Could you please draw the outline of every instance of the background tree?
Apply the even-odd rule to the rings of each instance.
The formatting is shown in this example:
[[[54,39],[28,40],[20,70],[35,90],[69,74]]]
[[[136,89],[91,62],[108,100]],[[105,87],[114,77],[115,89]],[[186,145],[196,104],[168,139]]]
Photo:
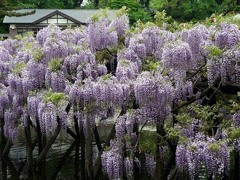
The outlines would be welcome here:
[[[111,0],[108,5],[112,9],[119,9],[123,7],[124,6],[128,8],[129,9],[128,13],[130,22],[131,24],[135,22],[140,19],[140,20],[144,22],[151,21],[152,19],[150,13],[143,8],[140,3],[139,3],[134,0]]]

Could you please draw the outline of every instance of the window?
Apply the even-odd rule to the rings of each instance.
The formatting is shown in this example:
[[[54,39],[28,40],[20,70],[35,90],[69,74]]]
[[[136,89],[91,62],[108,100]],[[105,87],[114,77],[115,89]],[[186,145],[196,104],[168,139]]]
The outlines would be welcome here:
[[[65,25],[71,24],[75,24],[74,22],[69,20],[69,19],[63,17],[63,16],[57,14],[39,23],[42,24],[52,24],[50,23],[54,24]]]

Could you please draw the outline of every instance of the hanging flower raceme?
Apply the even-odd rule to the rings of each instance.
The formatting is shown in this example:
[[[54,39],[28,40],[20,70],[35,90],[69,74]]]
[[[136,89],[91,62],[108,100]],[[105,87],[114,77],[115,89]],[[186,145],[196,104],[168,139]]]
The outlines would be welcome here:
[[[123,37],[123,36],[126,32],[126,31],[130,30],[129,21],[128,15],[126,14],[122,14],[117,17],[116,18],[114,21],[113,19],[110,25],[110,29],[111,28],[115,29],[119,38],[122,37]]]
[[[45,78],[45,82],[46,88],[50,88],[55,92],[63,92],[65,89],[66,85],[64,73],[61,71],[61,67],[62,59],[59,59],[55,58],[50,61],[48,65],[48,69],[46,71]]]
[[[146,54],[149,56],[153,54],[157,51],[158,45],[160,42],[161,44],[160,32],[162,31],[157,27],[151,27],[144,29],[142,33],[142,37],[143,37],[146,48]]]
[[[88,33],[88,41],[90,45],[91,50],[94,52],[98,50],[103,50],[103,49],[116,46],[118,42],[118,38],[116,30],[112,29],[109,23],[109,20],[105,17],[100,15],[98,18],[96,15],[89,19],[87,31]]]
[[[15,113],[11,111],[6,111],[4,114],[4,134],[11,142],[15,141],[13,140],[18,136],[19,132],[18,126],[19,124],[17,120],[17,118]]]
[[[124,138],[126,134],[128,134],[130,138],[132,135],[132,140],[134,140],[133,129],[134,124],[138,121],[137,120],[136,112],[127,112],[125,115],[118,117],[115,128],[116,132],[116,136],[118,140],[123,140],[123,138]]]
[[[49,103],[40,102],[38,105],[38,117],[40,125],[41,131],[43,133],[47,135],[51,135],[54,131],[56,128],[58,124],[57,119],[57,114],[56,109],[53,103],[49,102]]]
[[[61,93],[51,92],[53,91],[47,91],[42,94],[38,94],[37,97],[33,97],[28,99],[28,106],[29,114],[31,117],[36,115],[36,111],[37,109],[37,114],[41,130],[41,132],[47,134],[45,135],[50,135],[54,132],[58,125],[59,125],[64,128],[66,127],[67,121],[67,113],[65,110],[65,108],[68,102],[67,103],[67,98],[65,94]]]
[[[132,37],[131,38],[129,41],[129,46],[128,48],[133,50],[142,61],[143,61],[146,56],[146,47],[144,43],[144,40],[141,34],[136,34],[138,35],[135,35]]]
[[[58,37],[53,37],[49,36],[51,37],[46,38],[46,40],[43,46],[43,48],[44,58],[43,58],[45,63],[47,64],[51,59],[56,58],[66,58],[70,53],[70,48],[68,44],[62,40],[57,38]]]
[[[142,61],[135,52],[131,49],[125,49],[123,50],[117,54],[117,58],[118,62],[121,62],[121,60],[125,60],[125,59],[130,61],[132,64],[135,72],[136,70],[136,73],[140,73],[142,70]]]
[[[7,79],[6,79],[13,63],[13,59],[14,60],[12,56],[9,52],[8,50],[3,47],[0,46],[0,83],[5,83]]]
[[[122,59],[122,60],[118,62],[116,70],[116,76],[120,82],[125,82],[127,81],[135,78],[136,74],[138,71],[137,67],[133,65],[136,65],[136,63],[130,62],[132,61]]]
[[[123,163],[124,168],[124,172],[126,176],[128,179],[132,179],[134,174],[133,173],[133,168],[134,170],[133,165],[133,159],[132,159],[128,157],[127,157],[125,158],[124,159],[124,165]]]
[[[70,29],[66,29],[62,31],[61,37],[63,41],[68,43],[69,44],[73,45],[77,45],[79,40],[86,37],[86,36],[85,32],[84,32],[86,28],[85,26],[81,26],[81,28]]]
[[[233,125],[238,127],[239,125],[240,127],[240,110],[238,111],[234,114],[232,120],[233,118]]]
[[[165,43],[170,41],[170,42],[175,40],[175,36],[173,33],[166,31],[162,30],[155,26],[147,28],[146,28],[142,31],[142,35],[146,49],[146,55],[149,56],[153,55],[158,59],[160,60],[161,59],[162,49],[164,47]]]
[[[179,144],[177,147],[176,152],[176,164],[179,170],[182,172],[184,171],[189,173],[191,179],[195,179],[195,178],[198,174],[199,167],[203,165],[207,171],[209,176],[210,175],[212,174],[217,177],[222,177],[229,172],[230,160],[230,152],[228,147],[227,142],[219,140],[220,141],[218,141],[213,138],[206,138],[206,136],[200,133],[193,137],[189,138],[187,142]]]
[[[145,154],[145,160],[146,170],[149,175],[154,178],[156,173],[156,162],[153,155],[149,154]]]
[[[170,112],[170,105],[172,101],[172,87],[168,85],[170,84],[164,78],[160,79],[156,79],[148,72],[144,72],[138,76],[134,85],[134,91],[137,104],[140,106],[142,113],[141,111],[144,120],[150,120],[154,122],[158,121],[162,122],[163,118],[167,116]]]
[[[107,175],[109,179],[117,180],[122,178],[123,172],[123,159],[121,155],[122,151],[120,147],[119,149],[119,142],[112,142],[111,145],[111,150],[109,151],[104,151],[101,156],[101,160],[102,164],[103,173]]]
[[[46,81],[44,82],[46,82],[46,86],[47,88],[51,88],[54,92],[63,92],[65,88],[66,87],[64,74],[61,72],[53,72],[47,71],[45,77]]]
[[[186,43],[181,41],[175,41],[177,42],[167,44],[165,45],[163,50],[162,57],[163,67],[169,69],[170,71],[170,75],[173,76],[174,80],[174,83],[176,87],[180,87],[181,90],[182,88],[182,87],[186,82],[186,73],[189,69],[193,68],[194,63],[192,58],[192,54],[190,46]]]
[[[75,81],[76,80],[83,80],[87,78],[90,78],[95,79],[99,76],[106,74],[107,72],[106,66],[102,65],[98,65],[96,62],[94,54],[89,50],[85,50],[81,49],[78,54],[75,54],[67,57],[64,62],[62,69],[66,76],[70,76],[72,77],[71,79]]]
[[[201,53],[200,54],[200,49],[201,43],[206,40],[206,36],[209,34],[208,31],[204,25],[200,25],[196,27],[189,30],[188,29],[186,41],[189,45],[191,49],[192,53],[192,57],[194,62],[194,66],[196,66],[203,61],[204,58],[203,57]]]
[[[9,62],[13,61],[13,58],[9,52],[9,51],[2,47],[0,47],[0,61],[5,62]]]
[[[0,47],[2,47],[6,49],[11,56],[13,56],[17,51],[20,46],[21,48],[22,42],[17,40],[18,39],[13,39],[9,38],[1,42],[0,43]]]
[[[46,65],[45,67],[42,63],[38,63],[35,61],[29,61],[27,65],[27,70],[26,68],[27,73],[27,77],[31,80],[32,80],[33,83],[35,88],[42,88],[44,86],[46,70]]]
[[[10,100],[8,96],[7,87],[2,84],[0,84],[0,118],[3,118],[4,117],[4,113],[6,110],[10,105]]]
[[[76,105],[80,106],[91,112],[92,111],[104,110],[108,110],[109,107],[121,107],[124,102],[125,101],[129,98],[130,94],[130,87],[123,84],[118,83],[116,80],[108,78],[109,77],[100,77],[96,82],[90,81],[88,78],[85,82],[84,85],[77,85],[77,81],[72,87],[69,93],[70,101]]]
[[[39,44],[44,45],[45,41],[46,43],[47,38],[52,37],[60,38],[61,36],[61,31],[59,27],[53,24],[50,24],[48,27],[44,28],[39,31],[38,32],[36,36],[36,40],[37,40]]]
[[[234,128],[237,129],[240,127],[240,110],[238,110],[234,115],[233,113],[232,119],[232,123]],[[240,140],[239,136],[238,138],[235,137],[234,141],[233,139],[233,144],[234,150],[240,152]],[[239,131],[234,131],[237,132]]]
[[[0,83],[6,84],[8,74],[10,70],[9,64],[4,62],[0,60],[0,73],[1,71],[0,76]]]
[[[213,32],[215,35],[214,39],[215,45],[221,49],[226,48],[232,48],[236,46],[239,42],[240,35],[240,31],[239,31],[237,26],[233,24],[222,23],[219,28],[217,32]]]
[[[38,108],[39,104],[41,101],[41,99],[39,97],[35,96],[29,96],[27,99],[27,103],[28,113],[30,116],[32,120],[36,120],[36,119],[38,116]],[[36,125],[36,121],[34,124]]]
[[[175,71],[186,71],[190,68],[191,68],[193,64],[191,48],[190,47],[187,43],[181,41],[177,41],[173,43],[166,44],[163,50],[162,59],[163,63],[165,68],[171,68]]]

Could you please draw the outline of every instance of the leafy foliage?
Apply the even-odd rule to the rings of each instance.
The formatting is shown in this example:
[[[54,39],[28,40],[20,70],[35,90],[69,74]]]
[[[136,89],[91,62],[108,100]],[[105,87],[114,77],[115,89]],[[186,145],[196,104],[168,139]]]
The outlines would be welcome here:
[[[110,4],[109,2],[109,7],[113,9],[119,9],[125,6],[126,7],[130,10],[128,11],[129,17],[129,19],[131,24],[135,23],[138,20],[140,20],[144,22],[151,21],[152,19],[152,18],[148,12],[143,8],[141,6],[139,3],[133,0],[111,0]]]

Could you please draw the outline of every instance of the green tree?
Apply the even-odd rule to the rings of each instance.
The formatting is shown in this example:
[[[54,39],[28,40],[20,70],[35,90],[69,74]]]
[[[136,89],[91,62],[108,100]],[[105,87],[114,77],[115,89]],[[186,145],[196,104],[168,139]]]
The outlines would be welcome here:
[[[218,7],[219,7],[215,0],[187,0],[183,3],[184,11],[184,17],[188,20],[194,19],[198,20],[203,19],[209,16],[217,11],[218,11]]]
[[[8,0],[10,1],[4,0],[0,0],[0,33],[6,33],[8,32],[8,28],[4,23],[3,25],[3,20],[6,15],[9,16],[18,16],[25,15],[29,14],[34,13],[34,9],[32,12],[28,13],[17,13],[11,10],[16,10],[22,8],[18,6],[15,5],[17,4],[11,4],[15,2],[14,0]]]
[[[113,9],[119,9],[125,6],[129,9],[129,15],[130,23],[132,24],[138,20],[140,20],[144,22],[151,21],[152,19],[150,13],[143,8],[140,3],[139,3],[134,0],[111,0],[110,4],[109,2],[109,7]]]
[[[166,11],[168,15],[172,16],[173,18],[181,21],[198,20],[204,19],[214,13],[218,11],[219,11],[219,7],[222,2],[221,0],[152,0],[150,6],[152,8],[159,11],[165,10]]]

